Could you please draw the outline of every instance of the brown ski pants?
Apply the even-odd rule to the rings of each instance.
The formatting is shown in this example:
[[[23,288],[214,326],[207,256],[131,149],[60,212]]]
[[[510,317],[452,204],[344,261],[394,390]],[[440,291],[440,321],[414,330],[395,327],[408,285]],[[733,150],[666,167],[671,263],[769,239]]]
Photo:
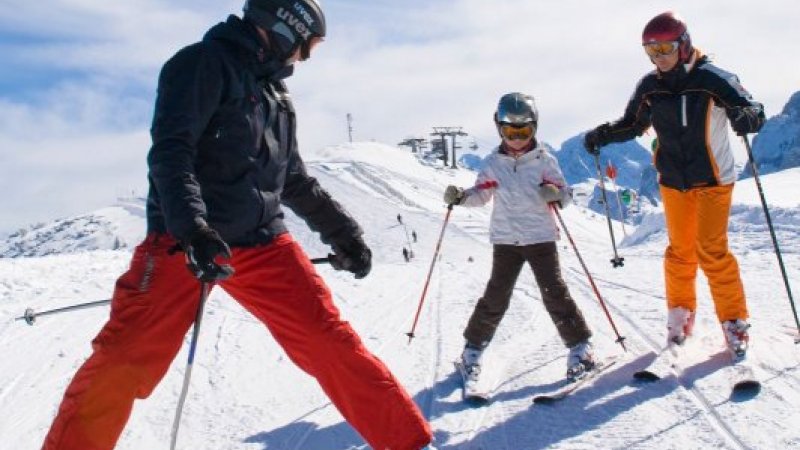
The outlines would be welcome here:
[[[532,269],[541,294],[544,305],[557,329],[562,340],[568,348],[590,337],[591,333],[582,314],[573,300],[561,275],[557,249],[555,242],[547,242],[537,244],[521,246],[494,244],[492,272],[483,296],[478,302],[464,332],[464,337],[471,346],[485,348],[491,340],[509,305],[513,290],[524,263],[528,263]]]

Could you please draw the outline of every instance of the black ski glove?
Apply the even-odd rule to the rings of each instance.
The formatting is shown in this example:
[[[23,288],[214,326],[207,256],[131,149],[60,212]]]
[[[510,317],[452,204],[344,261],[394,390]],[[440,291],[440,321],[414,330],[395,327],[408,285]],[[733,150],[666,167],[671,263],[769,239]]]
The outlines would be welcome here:
[[[610,141],[611,127],[607,122],[586,133],[584,137],[584,146],[588,153],[595,155],[599,155],[600,151],[600,147],[607,145]]]
[[[367,276],[371,269],[371,251],[360,236],[353,237],[333,244],[333,249],[336,254],[330,255],[329,259],[332,266],[337,270],[346,270],[353,273],[358,280]]]
[[[204,224],[199,226],[189,237],[183,246],[185,250],[188,269],[195,277],[204,282],[212,282],[226,279],[234,273],[233,267],[228,264],[220,264],[214,259],[221,257],[227,259],[232,257],[231,252],[228,246],[215,230]]]
[[[731,122],[731,126],[738,136],[744,136],[749,133],[755,133],[759,131],[763,125],[765,120],[763,109],[755,107],[742,107],[737,109]]]

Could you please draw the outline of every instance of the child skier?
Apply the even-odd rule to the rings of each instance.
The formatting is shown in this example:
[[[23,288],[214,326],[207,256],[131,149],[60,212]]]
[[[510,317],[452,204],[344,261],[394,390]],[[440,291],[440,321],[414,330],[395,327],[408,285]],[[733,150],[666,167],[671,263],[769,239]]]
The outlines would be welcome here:
[[[510,93],[501,97],[494,118],[502,142],[495,151],[485,159],[474,186],[466,190],[450,185],[445,189],[444,200],[448,205],[483,206],[494,197],[494,203],[490,225],[490,240],[493,245],[493,261],[491,275],[483,295],[479,300],[463,334],[466,340],[461,363],[466,382],[478,379],[482,352],[489,344],[508,307],[514,286],[524,263],[528,263],[533,271],[545,306],[564,343],[569,348],[566,377],[573,379],[581,377],[596,365],[590,341],[591,333],[581,313],[573,300],[561,275],[556,244],[558,230],[550,208],[555,204],[564,207],[571,201],[572,193],[566,183],[557,161],[535,138],[538,121],[538,113],[532,96],[520,93]]]

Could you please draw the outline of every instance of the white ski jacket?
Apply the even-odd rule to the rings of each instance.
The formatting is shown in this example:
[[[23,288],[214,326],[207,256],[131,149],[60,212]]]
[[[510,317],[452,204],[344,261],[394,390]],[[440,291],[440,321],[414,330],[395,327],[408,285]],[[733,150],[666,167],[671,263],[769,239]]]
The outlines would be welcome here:
[[[501,152],[498,146],[483,162],[474,186],[465,190],[465,199],[462,205],[470,207],[482,206],[493,199],[494,203],[490,224],[490,241],[494,244],[527,245],[558,240],[559,234],[555,219],[541,193],[541,184],[548,183],[559,187],[561,194],[561,205],[565,206],[572,201],[572,190],[567,185],[556,159],[540,144],[533,149],[517,158]]]

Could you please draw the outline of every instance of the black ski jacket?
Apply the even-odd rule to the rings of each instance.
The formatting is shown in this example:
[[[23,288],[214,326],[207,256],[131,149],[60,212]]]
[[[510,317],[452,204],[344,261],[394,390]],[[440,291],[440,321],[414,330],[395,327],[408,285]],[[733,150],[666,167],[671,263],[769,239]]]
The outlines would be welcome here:
[[[622,142],[641,135],[652,125],[657,135],[654,162],[659,174],[659,184],[681,190],[699,187],[732,184],[736,178],[733,156],[728,138],[728,123],[740,113],[742,107],[751,107],[755,114],[763,118],[763,106],[753,100],[734,74],[726,72],[711,64],[708,58],[696,51],[691,61],[665,73],[655,70],[641,79],[628,103],[622,118],[610,124],[608,142]],[[755,133],[759,129],[748,130]]]
[[[200,42],[183,48],[165,64],[161,72],[151,132],[153,144],[148,156],[150,190],[147,205],[148,232],[168,233],[183,242],[204,222],[216,230],[230,246],[251,246],[268,243],[276,235],[286,231],[281,204],[288,206],[329,244],[347,241],[363,233],[357,223],[307,172],[298,151],[295,130],[295,113],[285,85],[281,79],[291,75],[292,68],[285,66],[269,52],[252,26],[235,16],[230,16],[227,21],[211,28]]]

